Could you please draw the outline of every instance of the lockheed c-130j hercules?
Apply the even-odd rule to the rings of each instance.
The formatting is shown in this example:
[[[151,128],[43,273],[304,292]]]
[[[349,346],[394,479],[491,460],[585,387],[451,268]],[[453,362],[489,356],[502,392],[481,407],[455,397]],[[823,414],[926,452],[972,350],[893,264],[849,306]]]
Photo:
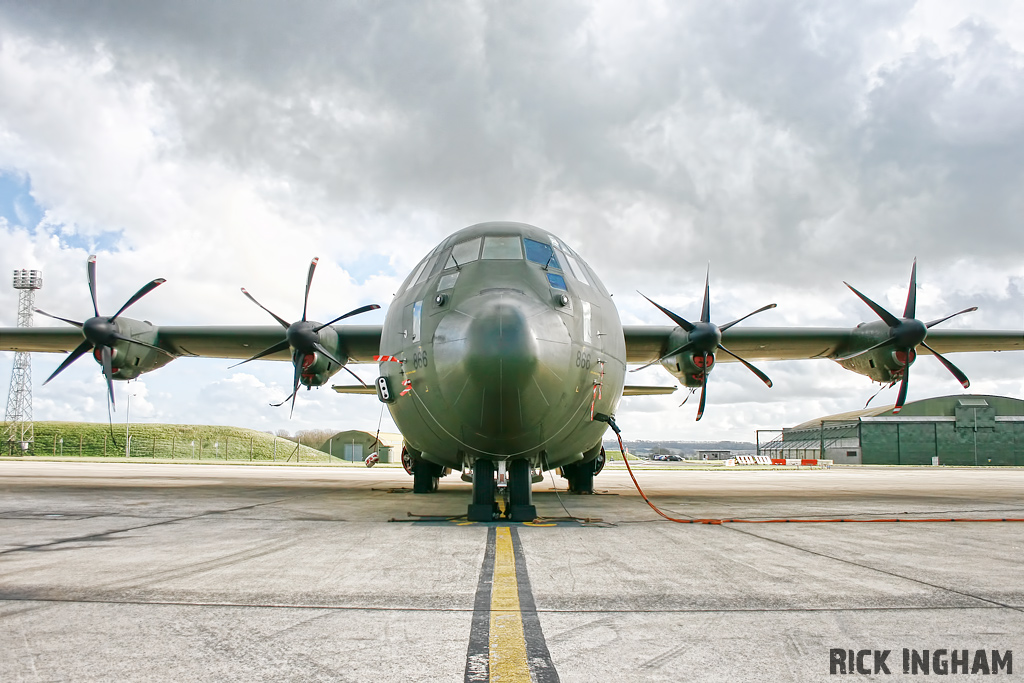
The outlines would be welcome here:
[[[308,320],[305,302],[301,321],[289,323],[243,293],[274,317],[278,326],[165,327],[123,317],[124,310],[164,281],[157,279],[143,287],[113,317],[100,316],[96,295],[95,256],[89,259],[88,275],[95,316],[83,322],[59,318],[77,328],[0,328],[0,351],[72,352],[49,379],[89,351],[101,365],[113,401],[112,380],[130,380],[183,356],[292,361],[293,369],[292,406],[300,386],[321,387],[350,363],[379,363],[375,386],[334,387],[346,393],[375,393],[387,406],[407,444],[405,454],[417,493],[430,493],[449,468],[473,480],[469,519],[488,522],[497,514],[496,482],[506,483],[507,515],[515,522],[536,517],[530,486],[544,471],[559,468],[575,492],[593,491],[593,477],[603,463],[602,439],[622,396],[672,392],[674,387],[629,386],[626,364],[659,364],[691,391],[700,391],[697,420],[704,412],[708,377],[717,362],[740,362],[769,387],[772,381],[750,361],[826,358],[882,384],[900,383],[896,411],[905,403],[910,368],[919,352],[934,355],[965,388],[969,380],[942,352],[1024,350],[1022,331],[930,330],[951,316],[924,323],[916,319],[916,263],[903,316],[898,317],[850,287],[881,319],[851,328],[757,328],[735,324],[773,304],[719,327],[711,322],[708,283],[699,320],[692,322],[652,301],[674,324],[663,326],[623,326],[610,295],[592,269],[571,247],[543,229],[520,223],[491,221],[455,232],[427,254],[402,284],[387,312],[384,325],[337,325],[339,321],[378,306],[366,305],[324,324]],[[316,263],[314,258],[306,281],[306,302]]]

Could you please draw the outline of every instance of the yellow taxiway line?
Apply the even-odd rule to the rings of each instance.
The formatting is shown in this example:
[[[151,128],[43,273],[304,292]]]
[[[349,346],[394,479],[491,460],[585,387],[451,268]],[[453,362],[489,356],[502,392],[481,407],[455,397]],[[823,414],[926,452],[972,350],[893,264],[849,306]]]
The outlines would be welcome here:
[[[505,683],[530,683],[531,679],[526,647],[519,597],[515,558],[511,533],[509,527],[498,527],[495,536],[495,558],[491,596],[489,642],[489,665],[490,681]]]

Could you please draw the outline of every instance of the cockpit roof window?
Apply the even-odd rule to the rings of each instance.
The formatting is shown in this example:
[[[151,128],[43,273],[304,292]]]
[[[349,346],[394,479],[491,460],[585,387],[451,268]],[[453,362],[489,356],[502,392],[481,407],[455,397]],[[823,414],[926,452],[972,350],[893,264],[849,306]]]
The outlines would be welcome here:
[[[421,261],[419,265],[416,269],[413,274],[407,281],[408,286],[411,286],[417,282],[419,277],[422,273],[426,266],[428,259],[426,258]]]
[[[418,284],[428,276],[433,269],[433,263],[438,259],[438,254],[434,253],[429,258],[424,260],[424,266],[417,272],[417,276],[413,284]]]
[[[445,265],[445,269],[459,267],[473,261],[477,260],[479,257],[481,238],[477,237],[454,246]]]
[[[523,250],[518,236],[485,236],[482,257],[485,260],[521,260],[523,257]]]
[[[579,262],[572,256],[567,251],[564,255],[568,266],[569,272],[578,280],[585,285],[589,285],[583,269]]]
[[[526,251],[526,256],[528,260],[550,268],[561,270],[561,266],[554,251],[550,245],[527,238],[524,238],[524,242]]]

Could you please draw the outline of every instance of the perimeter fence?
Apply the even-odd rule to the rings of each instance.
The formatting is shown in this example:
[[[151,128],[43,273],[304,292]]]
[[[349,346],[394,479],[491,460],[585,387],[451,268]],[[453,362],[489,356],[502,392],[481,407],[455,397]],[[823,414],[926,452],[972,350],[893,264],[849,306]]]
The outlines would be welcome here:
[[[17,444],[5,444],[4,455],[67,457],[108,457],[195,460],[232,460],[294,462],[318,462],[326,464],[345,464],[343,460],[290,439],[263,432],[237,428],[182,425],[140,424],[131,426],[83,423],[35,422],[35,439],[26,452],[13,448]]]

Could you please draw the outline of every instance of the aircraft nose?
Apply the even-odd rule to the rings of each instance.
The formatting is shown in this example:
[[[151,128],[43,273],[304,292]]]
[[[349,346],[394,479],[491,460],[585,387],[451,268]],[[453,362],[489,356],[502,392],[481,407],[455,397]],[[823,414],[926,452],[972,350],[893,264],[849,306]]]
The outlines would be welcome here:
[[[477,437],[498,439],[506,444],[517,435],[532,434],[535,439],[552,407],[563,403],[566,390],[564,384],[571,343],[567,329],[559,314],[543,303],[514,290],[503,290],[483,293],[465,301],[447,313],[437,328],[434,341],[434,360],[441,391],[448,407],[459,414],[464,425]],[[487,450],[491,446],[481,445],[479,450]]]
[[[468,327],[465,366],[468,375],[483,385],[489,385],[502,393],[521,384],[532,376],[538,364],[538,347],[535,331],[531,328],[528,316],[519,303],[505,299],[496,302],[471,320]]]

